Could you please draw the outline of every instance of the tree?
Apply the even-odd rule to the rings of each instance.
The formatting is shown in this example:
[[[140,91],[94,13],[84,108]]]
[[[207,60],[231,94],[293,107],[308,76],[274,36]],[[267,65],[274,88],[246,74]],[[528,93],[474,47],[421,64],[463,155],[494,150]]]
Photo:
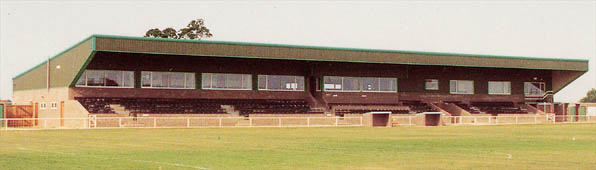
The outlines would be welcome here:
[[[588,90],[586,97],[583,98],[579,101],[582,102],[587,102],[589,103],[596,102],[596,89],[592,88],[589,92]]]
[[[200,19],[195,20],[191,20],[186,27],[179,30],[169,27],[163,30],[161,30],[158,28],[149,29],[145,34],[144,37],[170,38],[173,39],[197,39],[199,40],[203,38],[209,38],[213,36],[209,29],[205,25],[204,19]]]

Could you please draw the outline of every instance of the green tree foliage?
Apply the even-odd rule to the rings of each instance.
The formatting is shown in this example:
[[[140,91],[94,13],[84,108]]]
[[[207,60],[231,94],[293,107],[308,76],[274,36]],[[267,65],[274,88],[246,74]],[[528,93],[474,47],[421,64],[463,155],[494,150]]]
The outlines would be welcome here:
[[[170,38],[173,39],[197,39],[199,40],[203,38],[208,38],[214,36],[206,26],[204,20],[199,18],[200,19],[190,21],[186,28],[183,28],[179,30],[169,27],[165,29],[161,30],[158,28],[149,29],[145,34],[144,37]]]
[[[582,102],[587,102],[592,103],[596,102],[596,89],[592,88],[589,92],[588,90],[586,97],[583,98],[579,101]]]

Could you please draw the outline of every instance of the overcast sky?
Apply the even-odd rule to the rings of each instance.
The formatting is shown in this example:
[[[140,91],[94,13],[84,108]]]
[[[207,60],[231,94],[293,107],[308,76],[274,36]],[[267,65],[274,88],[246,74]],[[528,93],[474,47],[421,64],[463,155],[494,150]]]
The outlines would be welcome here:
[[[596,1],[502,2],[463,1],[435,2],[429,1],[407,2],[273,2],[268,1],[246,2],[200,2],[182,1],[178,2],[96,1],[77,2],[39,1],[0,1],[0,99],[12,99],[12,78],[89,36],[93,34],[104,34],[134,36],[142,36],[148,28],[183,27],[192,19],[203,18],[214,35],[210,40],[236,41],[362,48],[444,52],[558,58],[590,59],[590,71],[555,95],[555,101],[576,102],[591,88],[596,88]]]

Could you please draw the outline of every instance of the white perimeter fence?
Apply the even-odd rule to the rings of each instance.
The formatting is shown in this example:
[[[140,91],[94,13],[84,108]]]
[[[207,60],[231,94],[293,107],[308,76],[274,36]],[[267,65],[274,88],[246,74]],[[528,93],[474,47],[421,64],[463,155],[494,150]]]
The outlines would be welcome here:
[[[82,129],[105,128],[203,128],[236,127],[330,127],[363,126],[362,117],[135,117],[92,117],[86,118],[66,118],[62,119],[58,118],[18,118],[0,119],[2,123],[2,129]]]
[[[334,127],[363,126],[364,122],[362,117],[136,117],[93,117],[86,118],[8,118],[0,119],[1,130],[20,129],[78,129],[111,128],[218,128],[241,127]],[[596,115],[567,116],[563,115],[518,115],[502,116],[441,116],[440,125],[452,126],[463,125],[494,125],[517,124],[553,124],[576,123],[596,123]],[[424,116],[403,116],[395,115],[391,118],[394,126],[405,125],[424,125]]]
[[[546,115],[510,115],[488,116],[441,116],[440,125],[445,125],[449,126],[456,125],[501,125],[524,124],[557,124],[580,123],[596,123],[596,115],[560,115],[548,114]],[[420,116],[392,116],[393,125],[421,125]],[[422,123],[424,120],[422,118]]]

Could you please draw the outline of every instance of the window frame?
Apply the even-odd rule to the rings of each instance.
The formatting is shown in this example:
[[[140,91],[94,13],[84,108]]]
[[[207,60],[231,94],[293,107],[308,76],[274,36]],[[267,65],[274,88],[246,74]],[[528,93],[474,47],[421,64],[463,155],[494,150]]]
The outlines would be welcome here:
[[[40,102],[40,109],[43,110],[47,109],[47,106],[45,102]]]
[[[524,96],[533,97],[540,97],[545,96],[543,95],[547,92],[546,83],[547,82],[542,82],[532,81],[530,82],[524,82]],[[544,90],[543,90],[541,95],[532,95],[528,93],[527,94],[526,87],[526,83],[539,83],[539,86],[543,86],[544,88]]]
[[[50,105],[50,109],[55,110],[58,108],[57,104],[58,106],[57,102],[51,102]]]
[[[440,89],[440,83],[438,79],[429,79],[425,79],[425,83],[424,84],[425,90],[434,91],[436,91]],[[432,83],[436,83],[436,88],[428,88],[426,83]],[[430,80],[430,82],[428,81]]]
[[[488,94],[491,95],[511,95],[511,81],[489,81],[487,82],[487,86]],[[491,82],[496,83],[496,82],[505,83],[509,83],[509,86],[508,93],[491,93],[491,86]],[[503,91],[505,91],[505,86],[503,86]]]
[[[196,86],[196,73],[192,72],[171,72],[153,71],[141,71],[141,83],[140,87],[146,89],[183,89],[188,90],[197,89]],[[185,76],[183,77],[184,81],[184,88],[176,87],[169,87],[170,86],[170,82],[168,79],[167,84],[168,87],[154,87],[153,86],[153,74],[154,72],[165,73],[181,73]],[[190,88],[185,86],[188,84],[186,75],[189,74],[193,74],[194,76],[195,81],[194,86],[196,87],[192,87]],[[150,80],[150,85],[149,87],[143,86],[143,80],[142,75],[143,77],[143,72],[148,72],[150,73],[149,82]]]
[[[252,74],[231,73],[230,73],[201,73],[201,80],[200,84],[201,84],[200,88],[206,90],[253,90],[254,87],[253,86]],[[214,74],[222,74],[227,75],[231,74],[236,75],[242,75],[241,85],[244,85],[245,81],[245,76],[248,75],[250,81],[249,85],[251,86],[247,88],[239,88],[241,89],[233,88],[214,88],[213,85],[213,80]],[[203,87],[203,74],[210,74],[209,86],[211,86],[207,88],[205,87]],[[224,81],[228,82],[228,78],[226,75],[226,79]],[[258,83],[258,78],[257,81]]]
[[[475,94],[474,81],[475,80],[450,80],[450,86],[449,93],[452,94]],[[461,82],[459,81],[467,81],[472,82],[471,87],[472,87],[471,91],[472,89],[471,93],[462,93],[458,92],[458,84],[457,82]],[[454,83],[452,82],[456,82],[456,87],[455,86],[455,91],[452,91],[451,87],[451,83]]]
[[[325,92],[351,92],[380,93],[398,93],[398,78],[388,77],[363,77],[343,76],[323,76],[322,81],[323,79],[322,85],[323,83],[322,91]],[[341,78],[341,89],[329,89],[325,88],[326,83],[325,80],[326,77],[337,77]],[[343,90],[345,86],[344,85],[344,78],[346,77],[353,78],[357,78],[359,82],[359,90]],[[381,88],[381,79],[390,79],[395,80],[395,90],[393,91],[382,91]],[[377,90],[364,90],[364,79],[367,78],[372,78],[376,79],[378,85]]]
[[[303,92],[306,90],[305,85],[306,78],[304,76],[296,75],[257,75],[257,90],[262,91],[294,91]],[[285,76],[294,77],[294,83],[296,84],[296,88],[290,89],[291,90],[283,89],[268,89],[269,82],[268,84],[269,77],[268,79],[269,76]],[[261,85],[259,81],[260,77],[261,76],[265,76],[265,89],[261,89],[259,85]],[[303,82],[302,84],[303,86],[301,90],[299,89],[298,88],[298,77],[302,77]],[[280,83],[280,85],[283,85],[281,82]]]
[[[85,70],[83,73],[75,83],[75,87],[94,88],[135,88],[135,82],[136,84],[134,73],[134,71],[128,70],[99,70],[89,69],[85,69]],[[105,81],[107,74],[108,71],[116,71],[122,73],[120,74],[121,78],[122,84],[124,84],[124,73],[127,72],[132,72],[133,76],[132,82],[131,86],[106,86],[106,81]],[[104,79],[103,86],[88,86],[88,70],[95,71],[102,71],[104,75]],[[85,80],[85,85],[79,85],[78,83],[83,76],[84,76]]]

